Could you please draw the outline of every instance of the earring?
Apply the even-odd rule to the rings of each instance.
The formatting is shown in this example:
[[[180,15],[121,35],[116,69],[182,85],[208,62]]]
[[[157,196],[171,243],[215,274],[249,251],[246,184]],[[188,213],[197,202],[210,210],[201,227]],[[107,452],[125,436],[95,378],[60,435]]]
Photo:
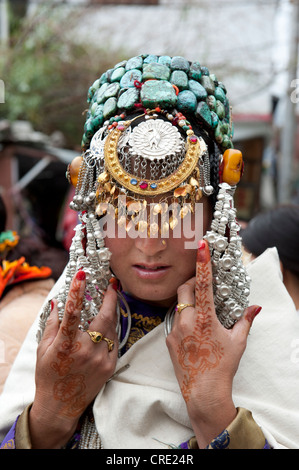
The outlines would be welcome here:
[[[250,278],[247,273],[242,261],[242,255],[241,238],[238,234],[240,227],[236,220],[236,210],[234,207],[233,197],[236,187],[225,183],[220,183],[215,208],[214,217],[211,226],[211,230],[207,232],[204,238],[208,241],[211,255],[215,309],[220,322],[227,328],[231,328],[237,320],[241,318],[248,305],[248,301],[250,282]]]

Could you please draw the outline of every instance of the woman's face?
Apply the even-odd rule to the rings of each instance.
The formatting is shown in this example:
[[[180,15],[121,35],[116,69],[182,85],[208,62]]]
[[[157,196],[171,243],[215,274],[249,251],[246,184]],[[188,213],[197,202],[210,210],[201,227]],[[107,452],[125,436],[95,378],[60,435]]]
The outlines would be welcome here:
[[[120,282],[123,290],[138,299],[163,306],[169,306],[175,301],[178,287],[195,275],[197,248],[196,241],[190,244],[190,240],[182,222],[181,236],[177,239],[170,229],[168,238],[154,237],[131,237],[129,233],[125,238],[106,236],[105,243],[111,252],[111,269]],[[197,236],[197,242],[209,227],[211,219],[211,212],[210,205],[207,199],[203,198],[201,202],[200,221],[200,228],[201,236]],[[189,226],[198,232],[198,224],[193,213],[189,222]]]

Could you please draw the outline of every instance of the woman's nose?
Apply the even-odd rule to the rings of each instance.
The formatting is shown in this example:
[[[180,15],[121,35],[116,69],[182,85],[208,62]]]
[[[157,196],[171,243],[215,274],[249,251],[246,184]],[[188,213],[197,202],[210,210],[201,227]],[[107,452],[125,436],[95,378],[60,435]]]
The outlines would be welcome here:
[[[136,248],[144,254],[148,256],[153,256],[165,250],[167,246],[167,243],[165,239],[160,237],[150,237],[146,236],[148,237],[137,237],[135,240],[135,244]]]

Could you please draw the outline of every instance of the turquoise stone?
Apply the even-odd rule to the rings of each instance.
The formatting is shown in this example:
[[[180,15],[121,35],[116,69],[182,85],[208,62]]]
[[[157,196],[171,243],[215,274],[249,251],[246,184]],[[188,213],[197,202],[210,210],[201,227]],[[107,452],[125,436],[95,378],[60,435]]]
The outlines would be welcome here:
[[[93,105],[92,109],[91,116],[94,121],[94,119],[101,120],[103,117],[103,110],[104,106],[101,104],[102,105],[97,105],[97,103],[94,103],[95,107]]]
[[[158,64],[159,63],[163,65],[170,66],[171,64],[171,60],[172,60],[170,56],[160,56],[158,60]]]
[[[87,102],[90,103],[94,95],[94,90],[91,89],[91,86],[88,90],[87,97]]]
[[[116,114],[117,108],[117,100],[115,97],[111,97],[105,102],[103,112],[104,119],[107,119],[113,115]]]
[[[137,56],[128,60],[125,67],[126,71],[128,71],[134,69],[142,69],[143,64],[143,60],[141,56]]]
[[[170,82],[175,85],[180,89],[178,90],[183,90],[188,88],[188,78],[187,74],[183,71],[179,70],[174,70],[176,71],[173,71],[170,78]]]
[[[212,126],[212,122],[211,113],[209,108],[206,102],[202,101],[200,103],[199,101],[195,114],[195,116],[199,119],[204,123],[208,125],[209,127]]]
[[[221,101],[217,100],[216,100],[216,112],[219,118],[222,119],[225,117],[225,108],[222,102],[221,104]]]
[[[202,75],[201,66],[199,62],[196,61],[191,64],[189,72],[189,78],[195,80],[199,81]]]
[[[108,81],[106,72],[104,72],[101,76],[99,80],[100,80],[99,86],[100,84],[100,86],[102,85]]]
[[[194,80],[190,79],[192,80],[189,80],[189,90],[192,91],[198,100],[204,100],[207,96],[207,92],[205,89],[198,81]]]
[[[97,103],[100,104],[104,102],[105,100],[105,94],[107,87],[108,89],[109,83],[107,82],[103,84],[98,91],[96,97]]]
[[[177,97],[174,89],[172,85],[168,81],[160,80],[150,80],[145,82],[141,90],[141,101],[144,107],[153,108],[159,106],[162,108],[167,108],[175,106],[177,101]]]
[[[118,99],[117,104],[118,108],[120,109],[124,109],[128,110],[134,107],[134,104],[138,102],[139,100],[139,90],[136,88],[129,88],[129,89],[122,93]]]
[[[207,67],[203,66],[201,67],[202,75],[209,76],[210,74],[209,69]]]
[[[184,57],[178,56],[176,56],[172,58],[171,63],[171,69],[174,70],[181,70],[187,72],[189,71],[190,67],[190,63]]]
[[[94,80],[96,81],[92,84],[91,89],[92,90],[94,91],[98,89],[100,85],[100,79],[96,79],[98,80]]]
[[[93,117],[98,106],[97,102],[95,102],[91,105],[90,110],[91,117],[92,115]]]
[[[228,134],[229,132],[229,124],[227,122],[223,121],[221,123],[221,130],[224,134]]]
[[[111,80],[111,76],[114,71],[114,69],[110,68],[112,69],[110,69],[106,71],[107,80],[110,84]]]
[[[202,75],[200,81],[202,85],[206,90],[208,94],[214,94],[215,90],[215,85],[212,79],[207,75]]]
[[[219,87],[223,90],[226,95],[227,93],[227,91],[225,86],[222,82],[218,81],[218,87]]]
[[[99,112],[96,116],[95,115],[92,121],[93,128],[94,132],[99,129],[99,127],[103,124],[104,120],[104,117],[103,112],[102,110],[100,114]]]
[[[90,138],[89,138],[84,134],[83,134],[81,142],[81,146],[83,147],[90,142]]]
[[[125,74],[125,68],[123,67],[119,67],[115,69],[111,76],[111,82],[119,82],[124,74]]]
[[[97,79],[90,87],[88,91],[88,97],[87,101],[90,102],[91,102],[94,96],[94,95],[98,89],[100,85],[100,79]]]
[[[144,64],[143,71],[143,80],[153,79],[168,80],[169,80],[170,74],[170,69],[165,65],[157,63],[151,63],[149,64]]]
[[[98,104],[96,111],[95,109],[94,117],[98,117],[99,115],[103,115],[103,112],[104,106],[105,105],[101,104],[99,106]]]
[[[125,68],[127,63],[127,60],[124,60],[118,63],[114,66],[114,69],[121,68]]]
[[[89,118],[85,123],[84,128],[84,132],[86,137],[89,137],[93,135],[93,122],[91,118]]]
[[[142,73],[140,70],[136,69],[132,69],[130,70],[124,74],[120,81],[120,85],[123,89],[124,88],[134,87],[134,81],[136,80],[140,82],[142,81]]]
[[[219,122],[215,129],[215,139],[217,143],[221,144],[223,140],[223,133],[221,131],[221,126]]]
[[[211,119],[212,127],[215,128],[216,128],[217,124],[218,126],[219,120],[219,119],[217,115],[214,111],[211,111]]]
[[[226,96],[222,88],[218,86],[215,89],[215,97],[216,99],[221,101],[223,104],[226,100]]]
[[[232,143],[228,136],[226,135],[223,136],[222,146],[225,148],[232,148]]]
[[[104,94],[104,98],[107,99],[114,96],[118,96],[117,95],[120,89],[120,84],[117,82],[113,82],[115,83],[111,83],[106,89]]]
[[[178,94],[177,99],[177,108],[179,111],[194,112],[196,108],[197,104],[197,100],[196,97],[192,91],[188,90],[184,90]]]
[[[150,63],[154,63],[152,62],[157,63],[158,61],[158,56],[156,55],[149,54],[144,60],[144,64],[147,63],[147,64]]]
[[[216,99],[214,95],[209,95],[206,100],[206,102],[211,110],[216,112]]]

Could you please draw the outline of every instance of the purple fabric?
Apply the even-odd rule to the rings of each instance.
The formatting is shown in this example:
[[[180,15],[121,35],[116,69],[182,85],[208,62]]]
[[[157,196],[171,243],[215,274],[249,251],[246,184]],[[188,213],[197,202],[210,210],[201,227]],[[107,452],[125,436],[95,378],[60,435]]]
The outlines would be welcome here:
[[[16,425],[18,418],[17,419],[6,436],[2,442],[0,446],[0,449],[15,449],[15,433]]]
[[[184,449],[189,449],[189,444],[188,446],[189,441],[187,441],[182,443],[181,443],[179,447],[179,448]]]
[[[132,297],[128,294],[124,292],[121,293],[128,304],[131,312],[131,314],[138,313],[140,316],[141,312],[143,317],[151,317],[160,318],[161,322],[164,321],[165,316],[167,312],[168,308],[156,306],[157,305],[150,305]],[[121,315],[121,330],[122,332],[121,341],[126,334],[128,322],[128,317]],[[131,330],[135,327],[142,330],[143,334],[147,334],[148,330],[140,327],[139,320],[133,316],[131,320]],[[120,301],[120,305],[123,310],[126,311],[125,305]],[[122,353],[126,352],[126,347],[123,347]]]

